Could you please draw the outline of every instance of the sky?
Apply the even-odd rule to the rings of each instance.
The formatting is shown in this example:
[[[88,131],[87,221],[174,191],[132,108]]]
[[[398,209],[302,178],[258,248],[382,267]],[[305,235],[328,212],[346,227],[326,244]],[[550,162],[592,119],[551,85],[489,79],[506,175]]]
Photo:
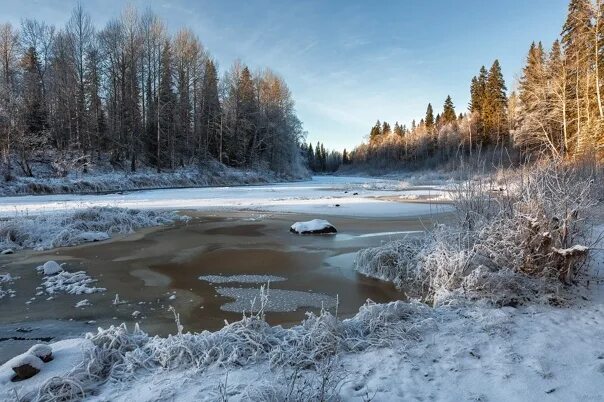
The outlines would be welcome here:
[[[490,66],[495,59],[500,60],[508,89],[513,88],[521,72],[530,42],[541,41],[548,47],[558,36],[565,19],[568,0],[391,0],[372,1],[350,0],[162,0],[150,1],[89,0],[81,2],[99,28],[109,20],[118,16],[127,3],[142,10],[149,7],[163,18],[172,33],[186,25],[197,34],[207,51],[217,60],[222,73],[238,58],[253,69],[270,67],[284,78],[291,90],[309,142],[322,141],[328,149],[352,148],[366,138],[370,128],[377,120],[410,124],[411,120],[422,118],[430,101],[438,113],[447,95],[451,95],[458,113],[466,111],[469,100],[469,82],[482,65]],[[38,18],[62,28],[77,0],[0,0],[0,22],[20,23],[22,18]]]

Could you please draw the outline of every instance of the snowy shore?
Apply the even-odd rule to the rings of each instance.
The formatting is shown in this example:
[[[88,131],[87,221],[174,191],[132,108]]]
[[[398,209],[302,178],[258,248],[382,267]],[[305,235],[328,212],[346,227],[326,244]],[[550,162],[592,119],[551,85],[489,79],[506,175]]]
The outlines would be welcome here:
[[[176,335],[152,338],[138,328],[112,327],[98,330],[72,340],[51,344],[55,360],[30,379],[12,383],[10,363],[0,366],[0,400],[11,400],[15,395],[30,400],[54,398],[125,401],[166,399],[181,400],[367,400],[380,401],[429,399],[434,400],[542,401],[599,400],[604,398],[604,350],[601,346],[604,318],[604,252],[596,246],[591,254],[589,269],[581,277],[566,305],[534,304],[499,307],[485,301],[472,302],[459,297],[435,308],[419,302],[366,303],[354,317],[341,320],[333,307],[319,315],[310,315],[301,324],[288,328],[267,324],[262,309],[214,332],[184,333],[178,315],[174,312]],[[299,201],[324,209],[338,201],[343,207],[331,207],[337,214],[353,205],[365,203],[362,208],[374,218],[384,218],[405,211],[406,203],[371,199],[391,193],[395,182],[384,181],[333,179],[325,187],[308,184],[285,185],[286,193],[279,193],[279,187],[263,189],[246,208],[296,210]],[[241,209],[242,192],[234,197],[219,197],[217,201]],[[65,200],[60,209],[70,209],[80,204]],[[257,296],[269,308],[270,293]],[[596,228],[594,237],[604,233],[604,225]],[[203,204],[192,197],[184,203]],[[359,199],[358,204],[346,201]],[[156,201],[144,201],[156,206]]]
[[[575,304],[563,308],[543,305],[499,308],[460,304],[431,309],[421,304],[396,302],[383,305],[367,305],[352,319],[337,321],[328,313],[318,317],[310,316],[302,325],[287,329],[268,326],[260,317],[251,317],[228,325],[220,331],[178,335],[167,338],[151,338],[137,330],[129,332],[122,328],[100,330],[83,339],[51,344],[55,353],[55,364],[43,368],[43,376],[15,383],[8,382],[7,366],[0,367],[1,397],[10,400],[15,394],[35,399],[50,395],[76,395],[85,390],[92,391],[89,400],[150,401],[161,395],[177,400],[216,400],[225,395],[231,400],[284,400],[287,396],[314,399],[323,391],[333,400],[365,400],[384,401],[425,399],[441,400],[538,401],[599,400],[603,398],[604,352],[601,346],[604,317],[604,279],[600,273],[604,260],[604,252],[595,253],[590,272],[594,279],[589,287],[581,287]],[[291,364],[293,360],[308,361],[308,369],[298,370]],[[105,378],[88,376],[105,372]]]

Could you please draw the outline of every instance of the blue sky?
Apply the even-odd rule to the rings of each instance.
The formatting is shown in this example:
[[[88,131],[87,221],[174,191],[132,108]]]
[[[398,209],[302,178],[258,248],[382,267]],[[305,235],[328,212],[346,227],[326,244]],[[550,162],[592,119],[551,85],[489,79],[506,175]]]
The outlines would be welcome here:
[[[166,21],[171,32],[186,24],[198,34],[205,47],[218,61],[222,72],[237,58],[254,68],[268,66],[282,75],[290,87],[296,101],[296,108],[311,142],[323,141],[328,148],[351,148],[362,141],[376,119],[408,123],[415,118],[421,118],[429,101],[440,111],[447,94],[452,96],[457,112],[465,111],[469,98],[469,81],[483,64],[489,66],[496,57],[501,61],[508,88],[512,88],[521,70],[530,42],[542,40],[547,47],[559,35],[566,13],[568,0],[431,0],[367,1],[339,0],[216,0],[210,1],[158,0],[129,2],[141,9],[149,6]],[[65,24],[76,0],[0,0],[0,22],[8,21],[18,24],[21,18],[40,18],[59,26]],[[126,2],[115,0],[89,0],[81,2],[99,26],[119,14]]]

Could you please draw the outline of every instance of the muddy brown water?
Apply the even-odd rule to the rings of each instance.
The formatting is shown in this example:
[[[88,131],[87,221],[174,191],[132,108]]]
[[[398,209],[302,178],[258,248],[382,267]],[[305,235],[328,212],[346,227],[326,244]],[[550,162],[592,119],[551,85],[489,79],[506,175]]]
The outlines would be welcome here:
[[[85,331],[123,322],[131,324],[139,322],[143,330],[153,334],[165,335],[176,331],[173,313],[167,309],[173,305],[187,331],[216,330],[224,325],[225,320],[231,322],[241,318],[241,313],[224,312],[220,307],[233,299],[219,295],[215,286],[259,288],[260,284],[235,284],[217,285],[198,279],[202,275],[225,275],[256,274],[281,276],[287,280],[271,284],[271,288],[326,294],[339,298],[338,314],[343,317],[353,315],[368,298],[378,303],[405,298],[390,284],[364,277],[353,270],[354,255],[358,250],[412,234],[398,232],[421,231],[435,222],[450,219],[446,214],[400,219],[362,219],[351,217],[326,217],[338,230],[338,235],[302,236],[289,233],[288,228],[294,221],[308,220],[315,217],[294,214],[224,213],[218,216],[188,212],[193,217],[189,222],[142,230],[130,236],[119,236],[109,241],[42,252],[29,251],[0,257],[2,271],[21,278],[11,286],[16,292],[16,297],[3,299],[0,305],[0,329],[18,323],[35,327],[36,323],[51,319],[56,322],[55,334],[63,326],[73,332],[73,323],[79,323]],[[33,268],[51,259],[65,264],[68,271],[84,270],[99,282],[94,285],[106,288],[107,292],[84,295],[59,294],[52,300],[45,300],[49,295],[35,296],[42,279]],[[303,319],[306,311],[318,311],[312,308],[302,307],[292,312],[270,312],[266,319],[272,324],[290,325]],[[92,305],[75,309],[75,303],[87,298]],[[114,305],[116,293],[122,302]],[[15,336],[5,329],[4,337]],[[135,319],[132,315],[136,310],[141,314]]]

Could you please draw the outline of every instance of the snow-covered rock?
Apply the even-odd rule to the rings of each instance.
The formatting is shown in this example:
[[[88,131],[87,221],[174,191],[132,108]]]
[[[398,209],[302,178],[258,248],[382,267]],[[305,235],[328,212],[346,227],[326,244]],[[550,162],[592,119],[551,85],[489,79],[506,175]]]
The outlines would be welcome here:
[[[24,380],[32,377],[38,373],[43,367],[44,363],[39,357],[29,353],[25,353],[16,357],[12,359],[7,363],[15,373],[19,381],[20,380]]]
[[[32,355],[36,356],[46,363],[52,360],[52,350],[51,346],[44,344],[37,344],[33,346],[26,352]]]
[[[54,275],[62,271],[63,271],[62,267],[56,262],[52,260],[45,262],[42,266],[38,266],[36,269],[40,272],[44,274],[46,276],[50,275]]]
[[[9,248],[2,250],[0,253],[0,255],[4,255],[13,254],[14,252],[14,250],[10,248]]]
[[[330,223],[326,220],[320,219],[312,219],[314,220],[303,222],[297,222],[293,224],[290,228],[290,232],[298,234],[332,234],[337,233],[336,228]]]
[[[34,396],[43,384],[52,378],[63,377],[75,367],[82,362],[84,355],[84,351],[89,349],[93,346],[89,340],[82,338],[70,339],[55,342],[50,345],[53,355],[53,359],[47,363],[43,363],[39,358],[29,352],[29,351],[15,357],[0,366],[0,401],[14,400],[17,394],[21,400],[35,400]],[[11,381],[15,375],[12,365],[13,366],[23,359],[28,359],[41,368],[37,374],[28,379],[16,382]]]

